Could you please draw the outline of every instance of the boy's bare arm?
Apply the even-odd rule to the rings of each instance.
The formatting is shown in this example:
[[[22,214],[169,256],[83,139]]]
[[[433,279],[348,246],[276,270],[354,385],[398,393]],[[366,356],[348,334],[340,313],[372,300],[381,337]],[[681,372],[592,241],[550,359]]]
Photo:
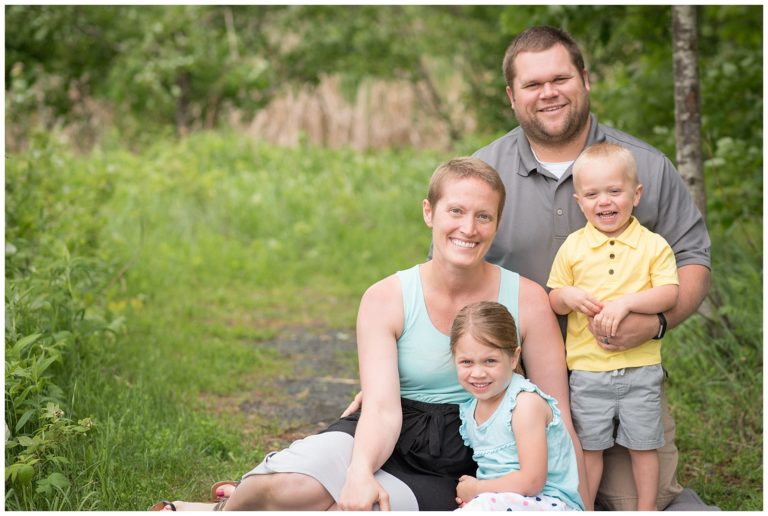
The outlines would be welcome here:
[[[554,312],[560,315],[566,315],[572,311],[577,311],[583,313],[589,317],[593,316],[600,312],[603,306],[598,300],[585,291],[577,287],[571,286],[563,286],[563,287],[552,289],[549,294],[550,304]]]
[[[649,314],[654,314],[668,310],[675,306],[678,296],[678,285],[674,284],[669,284],[660,286],[634,293],[624,295],[616,300],[623,300],[630,312]]]

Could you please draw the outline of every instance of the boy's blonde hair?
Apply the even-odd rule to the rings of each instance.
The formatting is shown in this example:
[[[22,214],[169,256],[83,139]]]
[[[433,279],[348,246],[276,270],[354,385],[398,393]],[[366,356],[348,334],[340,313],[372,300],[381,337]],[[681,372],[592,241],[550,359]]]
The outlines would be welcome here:
[[[636,162],[631,152],[624,147],[617,144],[609,143],[599,143],[591,146],[582,151],[573,164],[572,173],[575,187],[579,176],[583,172],[593,168],[599,166],[601,162],[608,160],[622,167],[627,178],[631,181],[634,186],[638,186],[637,169]]]

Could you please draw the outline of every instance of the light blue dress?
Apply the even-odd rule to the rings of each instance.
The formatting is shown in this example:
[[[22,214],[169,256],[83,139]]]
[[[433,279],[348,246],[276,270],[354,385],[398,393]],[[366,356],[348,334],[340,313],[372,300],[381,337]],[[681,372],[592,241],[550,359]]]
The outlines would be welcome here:
[[[561,500],[572,508],[585,509],[578,491],[578,467],[571,437],[564,425],[555,399],[544,393],[535,385],[520,375],[515,373],[501,403],[492,416],[481,425],[477,425],[474,415],[477,402],[475,398],[460,405],[461,424],[460,433],[466,445],[474,450],[473,457],[479,466],[476,476],[479,480],[497,478],[520,468],[518,448],[511,424],[511,415],[515,408],[518,394],[523,391],[537,393],[548,403],[552,411],[553,417],[546,429],[547,440],[548,474],[542,494]]]

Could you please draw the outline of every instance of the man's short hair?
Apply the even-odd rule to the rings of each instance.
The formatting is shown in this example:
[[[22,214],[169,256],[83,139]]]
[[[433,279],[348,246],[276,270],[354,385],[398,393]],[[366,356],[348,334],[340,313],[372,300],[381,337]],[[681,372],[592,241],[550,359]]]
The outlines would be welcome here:
[[[508,86],[512,88],[515,72],[513,63],[518,54],[525,52],[540,52],[548,50],[557,44],[562,44],[568,52],[572,62],[579,72],[585,69],[583,56],[576,41],[564,30],[549,26],[535,26],[527,29],[518,35],[507,48],[503,61],[503,73]]]

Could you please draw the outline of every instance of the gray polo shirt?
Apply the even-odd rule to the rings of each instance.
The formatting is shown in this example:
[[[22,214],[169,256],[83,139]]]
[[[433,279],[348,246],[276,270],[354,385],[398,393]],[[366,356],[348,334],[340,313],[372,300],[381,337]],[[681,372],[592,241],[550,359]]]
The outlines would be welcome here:
[[[507,197],[498,233],[486,257],[488,261],[505,267],[535,281],[545,287],[556,252],[569,234],[585,225],[586,220],[573,197],[571,166],[560,179],[538,166],[522,128],[518,127],[474,154],[498,170],[505,185]],[[637,138],[598,123],[593,113],[586,146],[601,142],[616,143],[629,149],[637,160],[638,178],[644,189],[640,202],[633,212],[643,226],[663,236],[673,249],[678,267],[689,264],[699,264],[710,267],[710,239],[704,222],[680,176],[670,161],[661,152]]]

